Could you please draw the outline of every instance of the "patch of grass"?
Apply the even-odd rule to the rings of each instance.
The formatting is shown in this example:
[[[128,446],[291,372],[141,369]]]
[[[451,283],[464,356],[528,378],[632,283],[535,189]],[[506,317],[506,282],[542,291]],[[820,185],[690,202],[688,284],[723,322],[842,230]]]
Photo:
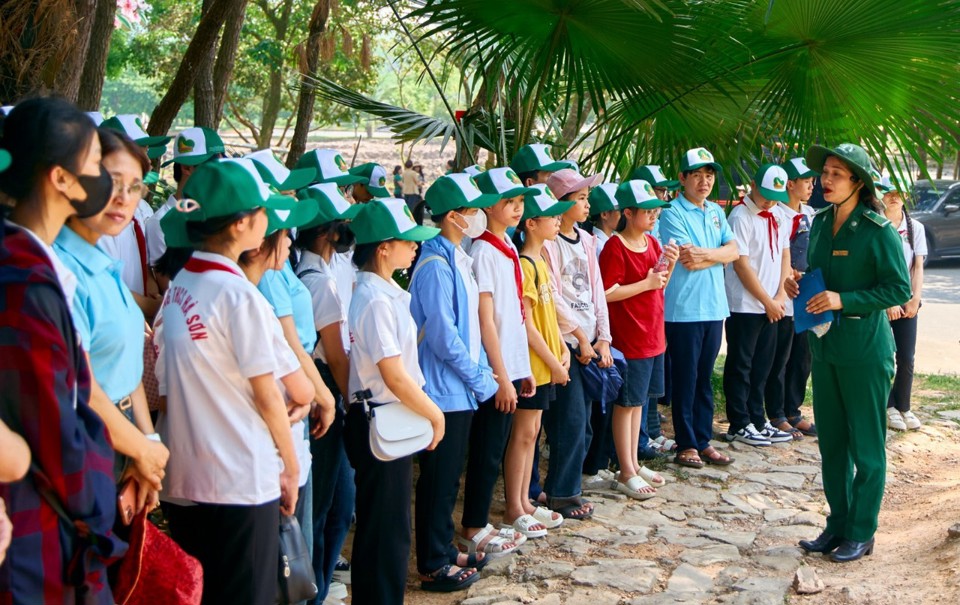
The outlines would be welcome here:
[[[919,374],[914,377],[913,392],[913,401],[918,404],[928,403],[937,404],[940,409],[949,410],[955,410],[960,409],[960,376],[953,374],[932,375],[928,374]]]

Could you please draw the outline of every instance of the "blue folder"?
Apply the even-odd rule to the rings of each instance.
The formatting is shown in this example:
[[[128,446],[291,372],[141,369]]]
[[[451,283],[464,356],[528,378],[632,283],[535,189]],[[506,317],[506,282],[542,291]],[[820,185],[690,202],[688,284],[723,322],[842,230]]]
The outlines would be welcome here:
[[[795,333],[799,334],[816,326],[829,322],[834,319],[833,312],[829,311],[815,314],[806,311],[807,302],[816,295],[827,290],[821,270],[817,268],[805,274],[799,281],[799,294],[794,301],[794,325]]]

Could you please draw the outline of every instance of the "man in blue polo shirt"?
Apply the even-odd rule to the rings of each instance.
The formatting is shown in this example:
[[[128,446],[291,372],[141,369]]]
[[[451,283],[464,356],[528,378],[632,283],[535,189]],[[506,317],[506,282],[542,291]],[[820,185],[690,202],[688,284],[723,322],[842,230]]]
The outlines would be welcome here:
[[[671,207],[664,210],[659,220],[661,241],[673,239],[680,248],[680,257],[665,291],[665,317],[668,348],[672,360],[671,377],[673,387],[672,412],[678,450],[675,463],[700,469],[705,463],[726,465],[732,461],[711,446],[713,407],[711,377],[721,341],[723,320],[730,315],[724,285],[724,265],[738,259],[738,248],[722,208],[707,199],[713,189],[720,167],[710,152],[703,148],[688,150],[682,159],[680,181],[683,189]]]

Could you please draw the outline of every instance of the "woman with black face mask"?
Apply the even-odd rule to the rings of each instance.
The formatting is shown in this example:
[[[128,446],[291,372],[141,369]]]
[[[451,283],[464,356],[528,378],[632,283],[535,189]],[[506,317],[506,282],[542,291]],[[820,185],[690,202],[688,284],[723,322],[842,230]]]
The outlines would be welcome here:
[[[295,243],[301,254],[296,269],[297,275],[310,292],[313,302],[314,322],[319,338],[314,353],[314,360],[322,378],[336,400],[336,415],[327,432],[317,439],[318,426],[314,424],[311,444],[313,483],[313,515],[314,547],[313,564],[319,589],[318,602],[326,598],[340,550],[346,537],[354,507],[355,490],[352,469],[347,459],[343,445],[344,407],[342,394],[347,393],[349,368],[348,356],[350,341],[347,326],[347,309],[338,292],[336,277],[331,270],[330,264],[335,255],[348,252],[356,239],[345,221],[356,215],[362,206],[348,204],[335,183],[311,185],[298,193],[300,199],[311,198],[317,202],[320,211],[312,221],[299,229]]]
[[[113,474],[113,451],[102,421],[90,406],[90,371],[69,310],[77,280],[54,255],[51,245],[69,216],[93,217],[105,207],[112,190],[111,177],[101,165],[101,146],[91,119],[68,102],[57,99],[32,99],[17,105],[5,120],[0,149],[11,158],[9,167],[0,177],[0,190],[13,206],[1,205],[6,215],[0,237],[0,374],[0,419],[28,442],[33,462],[26,478],[0,487],[0,493],[14,521],[12,544],[0,574],[0,603],[114,603],[105,574],[107,564],[127,549],[112,533],[116,508],[116,491]]]

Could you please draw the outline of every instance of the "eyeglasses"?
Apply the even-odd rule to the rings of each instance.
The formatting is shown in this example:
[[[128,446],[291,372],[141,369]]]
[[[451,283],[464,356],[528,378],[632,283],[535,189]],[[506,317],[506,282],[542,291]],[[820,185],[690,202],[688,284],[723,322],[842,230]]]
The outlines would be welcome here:
[[[143,198],[147,190],[147,186],[141,181],[137,181],[125,186],[121,178],[114,178],[112,181],[112,197],[122,196],[123,195],[134,198],[138,200]]]

